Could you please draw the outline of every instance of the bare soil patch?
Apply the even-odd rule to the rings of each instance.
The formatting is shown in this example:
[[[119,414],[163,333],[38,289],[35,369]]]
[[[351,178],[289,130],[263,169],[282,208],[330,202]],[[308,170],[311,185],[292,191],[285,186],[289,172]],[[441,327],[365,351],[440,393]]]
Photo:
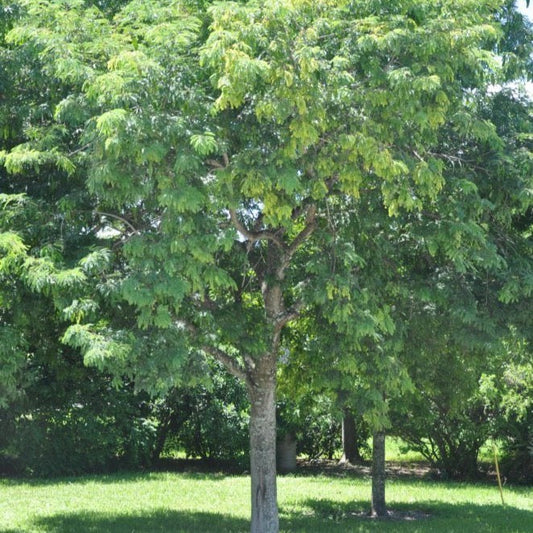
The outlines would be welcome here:
[[[332,460],[323,459],[317,460],[303,460],[298,460],[297,473],[304,474],[317,475],[322,474],[336,476],[371,476],[371,463],[354,464]],[[426,479],[435,477],[436,473],[427,462],[419,461],[401,462],[387,461],[386,465],[387,477],[390,479],[400,479],[405,478]]]
[[[378,517],[366,512],[350,513],[354,516],[358,518],[362,518],[371,520],[386,521],[411,521],[422,520],[430,518],[432,516],[430,514],[425,512],[414,510],[403,511],[399,510],[389,509],[386,516]]]

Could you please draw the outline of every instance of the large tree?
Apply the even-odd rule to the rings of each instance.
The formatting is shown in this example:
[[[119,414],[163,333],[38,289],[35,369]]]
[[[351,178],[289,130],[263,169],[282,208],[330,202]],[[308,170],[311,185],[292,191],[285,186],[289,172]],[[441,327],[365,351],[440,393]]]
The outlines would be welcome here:
[[[83,313],[71,313],[79,321],[65,334],[65,341],[82,348],[93,362],[114,356],[141,370],[153,367],[157,359],[182,361],[198,353],[213,356],[246,383],[251,404],[250,439],[252,490],[252,531],[278,531],[275,470],[275,408],[276,370],[285,326],[307,308],[329,304],[329,321],[346,326],[352,319],[359,258],[345,229],[367,194],[379,199],[389,217],[403,210],[417,211],[437,196],[444,183],[445,154],[432,153],[444,123],[466,136],[486,131],[486,123],[470,123],[468,93],[490,79],[494,65],[489,51],[499,33],[490,20],[498,2],[459,0],[441,2],[313,1],[219,2],[205,9],[205,2],[147,2],[135,0],[104,12],[84,1],[25,1],[23,23],[9,34],[9,40],[43,63],[43,73],[61,88],[43,95],[44,112],[26,123],[26,142],[0,157],[6,169],[14,174],[32,170],[43,183],[50,165],[59,165],[64,173],[83,178],[95,204],[93,216],[110,222],[102,230],[120,252],[120,267],[116,276],[122,297],[136,309],[139,328],[173,331],[172,358],[164,341],[143,354],[131,347],[136,338],[127,325],[103,320],[88,323]],[[102,271],[97,264],[109,255],[93,253],[82,283]]]

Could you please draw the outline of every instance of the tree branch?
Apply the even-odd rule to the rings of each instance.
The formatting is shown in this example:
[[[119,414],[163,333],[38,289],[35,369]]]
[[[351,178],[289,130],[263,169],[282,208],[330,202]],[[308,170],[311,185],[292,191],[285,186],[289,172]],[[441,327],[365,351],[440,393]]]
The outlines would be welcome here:
[[[97,215],[113,218],[122,222],[130,229],[133,233],[138,234],[139,232],[128,220],[121,216],[110,213],[104,212],[98,210],[94,212]]]
[[[224,366],[231,374],[247,383],[249,380],[248,375],[246,371],[234,358],[230,356],[226,353],[218,348],[211,346],[207,345],[203,345],[202,350],[210,355],[224,365]]]
[[[214,159],[210,159],[206,160],[206,163],[210,166],[215,169],[223,169],[229,166],[230,162],[227,153],[223,153],[225,154],[222,154],[223,163],[220,162]]]
[[[239,219],[235,210],[231,208],[229,211],[231,220],[234,226],[240,234],[241,234],[249,241],[253,243],[262,240],[268,240],[274,242],[276,245],[285,250],[286,246],[284,242],[280,239],[278,235],[270,231],[263,230],[259,231],[252,231],[246,228],[242,222]]]
[[[298,302],[286,311],[280,316],[276,320],[275,327],[280,330],[289,322],[299,317],[300,313],[304,306],[303,301]]]
[[[301,244],[311,235],[314,230],[316,226],[316,205],[312,205],[307,209],[306,220],[306,224],[304,228],[294,239],[290,245],[288,249],[288,253],[291,257]]]
[[[206,344],[201,344],[200,347],[204,352],[210,355],[218,361],[223,364],[227,371],[234,376],[248,384],[250,383],[250,379],[246,369],[241,366],[236,359],[232,357],[222,350],[213,346]],[[198,336],[198,328],[193,324],[185,320],[180,320],[179,322],[181,326],[194,336]]]
[[[279,266],[276,271],[277,280],[283,279],[285,270],[289,265],[294,254],[301,245],[313,232],[316,226],[316,205],[311,205],[307,210],[305,226],[300,233],[296,236],[288,247],[285,244],[285,252]]]

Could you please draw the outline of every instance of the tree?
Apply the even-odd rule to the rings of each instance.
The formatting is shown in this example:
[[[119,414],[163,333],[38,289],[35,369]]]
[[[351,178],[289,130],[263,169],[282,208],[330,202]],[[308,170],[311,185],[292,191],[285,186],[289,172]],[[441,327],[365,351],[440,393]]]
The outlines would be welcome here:
[[[515,328],[511,328],[508,336],[503,339],[498,366],[494,365],[491,372],[486,372],[480,381],[480,395],[484,400],[485,408],[489,416],[491,437],[503,447],[501,468],[506,478],[510,480],[530,483],[533,479],[533,411],[531,407],[533,382],[533,364],[531,356],[530,340],[519,337]]]
[[[343,411],[342,428],[342,440],[343,454],[341,458],[341,462],[347,462],[353,464],[357,464],[362,462],[363,458],[361,449],[364,445],[367,434],[363,429],[363,425],[361,419],[357,420],[353,414],[349,409],[345,408]]]
[[[437,196],[443,184],[444,158],[431,154],[441,126],[448,120],[459,126],[470,117],[464,91],[477,87],[490,72],[491,54],[485,51],[498,36],[490,18],[493,2],[446,1],[435,5],[425,2],[284,2],[218,3],[205,9],[196,2],[128,2],[112,18],[84,2],[22,2],[27,16],[8,38],[41,60],[46,73],[61,84],[61,102],[43,95],[53,111],[33,126],[38,135],[27,135],[28,141],[0,157],[8,172],[23,172],[32,167],[42,181],[46,164],[60,165],[64,172],[79,176],[80,168],[88,169],[87,187],[101,215],[116,220],[116,242],[123,261],[118,275],[122,297],[137,310],[140,328],[174,331],[175,370],[197,353],[209,354],[246,383],[251,404],[250,439],[252,490],[252,531],[278,531],[275,471],[275,408],[276,370],[285,326],[311,307],[330,304],[330,321],[348,329],[353,321],[351,297],[358,290],[352,281],[360,263],[343,229],[366,194],[377,196],[391,217],[403,209],[417,211]],[[160,355],[155,349],[141,356],[127,325],[108,319],[91,323],[81,315],[63,338],[96,362],[123,360],[136,369],[149,368]],[[69,132],[70,145],[61,141],[64,131]],[[335,263],[345,263],[341,273],[335,272]],[[92,255],[93,265],[102,258]]]
[[[462,197],[455,192],[448,196],[455,199],[442,206],[431,215],[433,219],[419,236],[424,238],[404,257],[413,279],[410,329],[406,346],[415,357],[404,357],[416,387],[416,403],[400,416],[399,432],[419,449],[449,477],[464,477],[477,475],[477,453],[488,436],[494,414],[484,404],[480,383],[486,374],[501,383],[505,383],[501,342],[509,337],[509,328],[520,330],[518,336],[527,339],[531,331],[530,315],[526,310],[531,306],[531,250],[528,243],[531,227],[531,202],[524,193],[531,185],[530,124],[529,116],[531,105],[517,90],[504,89],[494,94],[479,94],[475,104],[479,118],[492,122],[496,134],[484,139],[459,140],[450,130],[443,143],[448,148],[454,144],[458,164],[450,168],[447,182],[464,188],[466,178],[471,184],[470,191]],[[455,240],[457,247],[449,246]]]

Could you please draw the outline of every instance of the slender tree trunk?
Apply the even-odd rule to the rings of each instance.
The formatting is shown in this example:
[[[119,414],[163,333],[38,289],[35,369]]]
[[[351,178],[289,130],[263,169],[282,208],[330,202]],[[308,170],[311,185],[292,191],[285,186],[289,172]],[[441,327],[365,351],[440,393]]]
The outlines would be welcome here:
[[[380,517],[387,516],[387,512],[385,498],[385,483],[386,479],[385,466],[385,431],[379,431],[373,434],[372,472],[372,516],[376,516]]]
[[[296,453],[297,442],[293,434],[288,433],[281,439],[277,439],[277,472],[284,474],[294,472],[297,466]]]
[[[264,362],[269,363],[265,372],[259,369],[250,376],[252,382],[249,386],[251,405],[250,430],[250,450],[251,494],[252,507],[251,528],[251,533],[277,533],[279,529],[279,523],[277,503],[276,472],[276,405],[275,401],[276,383],[275,371],[276,367],[275,358],[268,356],[257,362],[259,366],[265,366]]]
[[[153,462],[159,461],[162,452],[165,444],[170,427],[169,419],[165,416],[165,418],[160,424],[157,430],[156,437],[156,441],[153,448],[151,458]]]
[[[357,432],[355,419],[352,413],[345,409],[342,424],[342,433],[343,455],[340,461],[342,463],[348,462],[352,464],[360,463],[362,460],[357,443]]]

